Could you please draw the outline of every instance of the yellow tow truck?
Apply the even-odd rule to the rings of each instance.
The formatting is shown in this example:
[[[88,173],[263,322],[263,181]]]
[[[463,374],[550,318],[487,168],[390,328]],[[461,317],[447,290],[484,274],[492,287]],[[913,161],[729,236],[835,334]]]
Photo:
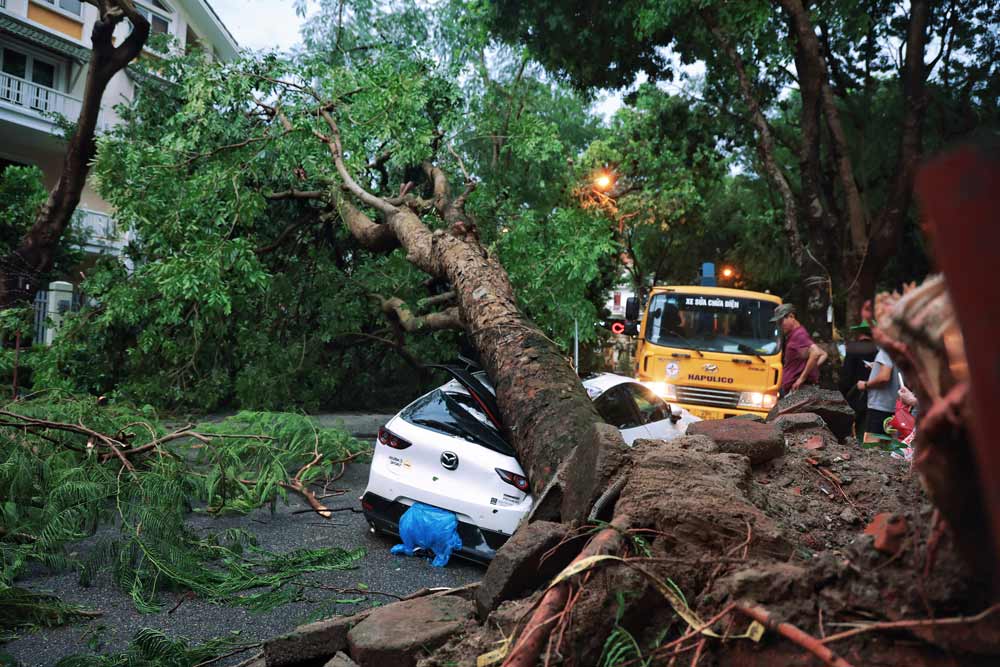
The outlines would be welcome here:
[[[720,419],[748,413],[765,416],[777,401],[781,378],[781,339],[778,324],[769,320],[782,299],[771,294],[737,289],[709,286],[659,286],[652,289],[638,332],[635,376],[668,402],[686,409],[692,414],[703,419]],[[629,298],[626,316],[629,320],[639,320],[639,302]]]

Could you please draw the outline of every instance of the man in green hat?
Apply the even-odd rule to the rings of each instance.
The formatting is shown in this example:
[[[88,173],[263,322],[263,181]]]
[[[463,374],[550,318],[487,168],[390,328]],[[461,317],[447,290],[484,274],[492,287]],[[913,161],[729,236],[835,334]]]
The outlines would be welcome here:
[[[867,380],[870,374],[869,365],[874,359],[877,352],[877,348],[871,336],[872,328],[868,321],[865,320],[849,329],[856,333],[856,339],[847,343],[845,353],[843,365],[840,375],[838,387],[848,403],[855,412],[855,434],[860,440],[865,430],[865,422],[867,410],[867,392],[858,389],[858,381]]]

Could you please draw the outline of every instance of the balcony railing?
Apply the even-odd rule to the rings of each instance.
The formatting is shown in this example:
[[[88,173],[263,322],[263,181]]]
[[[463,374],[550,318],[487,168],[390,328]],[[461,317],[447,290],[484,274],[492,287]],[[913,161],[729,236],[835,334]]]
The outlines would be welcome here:
[[[115,241],[119,239],[114,221],[109,214],[79,208],[77,214],[80,220],[80,226],[86,233],[89,240]]]
[[[105,213],[78,208],[76,215],[76,222],[77,228],[83,231],[85,237],[84,246],[89,252],[120,254],[128,242],[127,236],[117,225],[112,217]]]
[[[60,114],[72,122],[76,122],[82,109],[82,100],[50,88],[42,86],[12,75],[0,72],[0,102],[19,107],[45,120],[52,122],[51,114]],[[99,130],[107,129],[102,111],[99,115],[97,125]]]

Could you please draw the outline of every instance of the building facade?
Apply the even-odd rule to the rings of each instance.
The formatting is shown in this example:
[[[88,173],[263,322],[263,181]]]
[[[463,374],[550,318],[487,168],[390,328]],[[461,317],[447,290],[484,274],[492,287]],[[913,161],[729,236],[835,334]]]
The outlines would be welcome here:
[[[43,173],[46,189],[52,189],[59,178],[66,146],[57,126],[56,113],[74,122],[80,112],[91,48],[91,32],[98,15],[98,8],[78,0],[0,0],[0,172],[10,164],[38,166]],[[151,36],[165,33],[174,39],[174,49],[187,50],[200,47],[211,58],[229,60],[237,56],[238,44],[205,0],[134,0],[136,6],[151,23]],[[88,183],[82,194],[78,214],[88,237],[86,251],[96,254],[119,253],[127,241],[116,227],[112,210]],[[113,107],[131,99],[134,91],[133,73],[127,68],[116,75],[105,90],[98,124],[98,133],[120,121]],[[119,44],[132,28],[126,19],[118,26],[115,36]],[[148,48],[144,55],[155,57],[160,55]]]
[[[58,127],[57,115],[74,122],[80,113],[91,49],[91,31],[99,16],[97,7],[77,0],[0,0],[0,173],[9,165],[35,165],[43,171],[45,187],[51,191],[60,176],[66,144]],[[231,60],[238,54],[238,45],[206,0],[134,0],[136,7],[150,21],[151,37],[165,33],[172,38],[172,49],[183,51],[199,48],[212,59]],[[120,254],[130,239],[115,223],[113,211],[88,182],[82,193],[76,216],[86,238],[84,249],[89,255]],[[50,344],[63,313],[78,306],[80,296],[72,283],[58,280],[36,294],[34,342]],[[115,74],[102,99],[97,132],[105,131],[119,121],[114,106],[132,99],[134,91],[133,73],[128,68]],[[131,27],[127,20],[118,25],[115,35],[116,44],[126,37]],[[155,57],[164,55],[147,47],[142,56]],[[69,276],[74,283],[80,276]]]

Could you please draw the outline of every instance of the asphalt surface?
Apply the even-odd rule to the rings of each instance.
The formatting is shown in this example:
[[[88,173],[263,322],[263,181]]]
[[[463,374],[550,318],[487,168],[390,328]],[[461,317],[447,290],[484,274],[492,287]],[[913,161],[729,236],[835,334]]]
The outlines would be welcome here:
[[[349,511],[336,512],[330,521],[300,510],[309,509],[306,503],[290,495],[288,505],[279,504],[273,516],[267,508],[246,516],[213,517],[193,514],[189,524],[198,531],[214,532],[237,526],[255,533],[260,547],[280,553],[297,548],[339,547],[350,549],[365,547],[368,555],[358,562],[357,569],[313,574],[310,581],[329,587],[349,590],[367,585],[368,596],[317,589],[305,589],[308,601],[289,604],[261,614],[239,608],[186,599],[171,613],[167,613],[182,597],[174,594],[163,596],[164,610],[154,614],[142,614],[135,610],[130,598],[104,576],[87,589],[79,585],[75,573],[52,574],[42,570],[18,580],[17,584],[33,590],[51,592],[64,600],[102,611],[101,618],[26,635],[0,646],[0,654],[6,653],[24,667],[53,665],[61,658],[75,654],[114,653],[124,650],[134,633],[143,628],[156,628],[175,638],[184,637],[197,642],[220,636],[253,643],[288,632],[296,626],[326,616],[355,613],[371,605],[392,602],[394,598],[380,593],[402,596],[425,587],[456,587],[482,578],[484,568],[455,558],[444,568],[431,567],[429,560],[392,555],[389,550],[396,540],[371,534],[362,514]],[[367,484],[368,464],[356,463],[348,466],[344,476],[330,487],[345,493],[325,501],[328,506],[360,508],[359,498]],[[359,437],[372,435],[386,418],[361,415],[317,418],[326,427],[340,420]],[[212,665],[236,664],[253,654],[252,650]],[[364,597],[359,603],[339,604],[334,601]],[[91,543],[85,542],[76,547],[83,552]]]

